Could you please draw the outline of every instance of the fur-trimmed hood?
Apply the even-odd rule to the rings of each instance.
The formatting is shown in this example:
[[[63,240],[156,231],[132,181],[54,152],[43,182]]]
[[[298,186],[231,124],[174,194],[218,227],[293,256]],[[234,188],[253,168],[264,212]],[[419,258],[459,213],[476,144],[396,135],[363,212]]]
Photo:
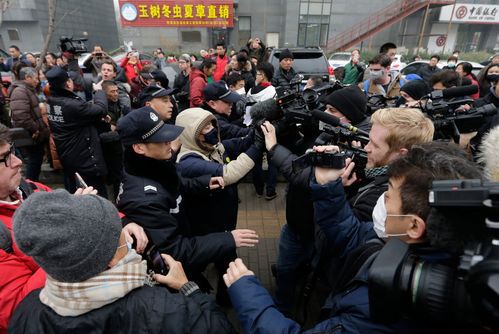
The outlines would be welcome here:
[[[499,126],[494,127],[496,128],[492,128],[490,132],[483,138],[482,143],[480,147],[480,152],[478,156],[478,161],[484,165],[484,174],[490,181],[494,181],[499,182]]]

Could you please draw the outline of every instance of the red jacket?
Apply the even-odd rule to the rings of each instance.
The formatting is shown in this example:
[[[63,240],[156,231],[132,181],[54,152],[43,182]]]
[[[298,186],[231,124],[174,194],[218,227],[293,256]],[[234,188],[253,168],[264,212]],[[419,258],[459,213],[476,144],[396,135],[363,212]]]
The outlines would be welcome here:
[[[6,333],[9,320],[14,310],[27,294],[36,289],[43,287],[45,283],[45,272],[35,263],[33,259],[20,251],[14,241],[12,234],[12,218],[19,205],[0,203],[0,219],[11,232],[13,248],[13,253],[8,253],[0,249],[0,334]],[[39,183],[28,181],[26,182],[34,184],[38,187],[33,191],[51,191],[50,188]]]
[[[228,58],[226,54],[225,54],[223,58],[221,58],[217,55],[215,59],[213,60],[216,60],[216,69],[213,76],[214,81],[218,81],[221,80],[225,73],[225,68],[228,63]]]
[[[137,77],[139,73],[142,69],[142,65],[140,61],[140,60],[134,65],[128,63],[129,57],[124,57],[126,58],[123,58],[120,64],[120,68],[121,66],[125,71],[126,77],[127,77],[129,81],[131,81]]]
[[[472,85],[476,85],[478,88],[478,92],[470,96],[474,101],[480,97],[480,89],[478,81],[473,78],[471,74],[470,74],[466,76],[471,82]]]
[[[207,84],[207,78],[203,71],[193,67],[189,76],[190,88],[190,107],[201,107],[204,102],[204,93],[203,91]]]

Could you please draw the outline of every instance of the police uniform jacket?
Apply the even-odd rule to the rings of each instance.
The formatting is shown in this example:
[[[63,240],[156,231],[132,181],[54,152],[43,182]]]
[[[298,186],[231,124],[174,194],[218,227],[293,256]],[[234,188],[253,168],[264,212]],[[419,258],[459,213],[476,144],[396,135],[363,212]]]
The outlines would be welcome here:
[[[196,273],[203,270],[206,265],[235,250],[235,242],[231,233],[225,232],[213,233],[202,236],[191,236],[190,228],[184,212],[182,200],[179,189],[186,189],[190,192],[209,192],[208,186],[210,175],[203,176],[191,179],[180,179],[176,173],[175,163],[160,161],[137,155],[128,148],[125,151],[125,168],[124,177],[117,201],[118,208],[129,219],[141,225],[144,229],[150,241],[156,245],[161,253],[166,253],[182,263],[187,273]]]
[[[96,126],[100,123],[102,118],[107,114],[107,99],[104,91],[97,91],[94,95],[94,99],[93,103],[86,102],[71,91],[63,90],[52,90],[52,96],[48,97],[49,109],[49,123],[55,142],[58,154],[65,170],[70,173],[77,171],[84,174],[91,174],[95,176],[103,176],[107,174],[106,166],[103,155],[100,140]]]

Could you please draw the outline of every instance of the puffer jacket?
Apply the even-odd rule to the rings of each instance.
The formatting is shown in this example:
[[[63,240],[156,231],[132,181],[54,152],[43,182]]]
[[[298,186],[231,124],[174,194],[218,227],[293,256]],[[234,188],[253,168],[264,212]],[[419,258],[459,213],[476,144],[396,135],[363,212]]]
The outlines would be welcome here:
[[[261,156],[261,150],[256,147],[251,136],[226,140],[214,146],[201,142],[197,138],[204,127],[211,123],[215,128],[219,128],[215,118],[210,112],[200,108],[191,108],[180,113],[176,121],[176,125],[184,127],[180,139],[182,146],[177,158],[178,168],[182,177],[194,177],[202,175],[220,176],[224,177],[225,188],[213,191],[208,194],[183,194],[188,220],[193,226],[194,230],[201,234],[234,229],[237,221],[238,202],[237,187],[237,182],[241,179],[250,171]]]
[[[23,301],[16,310],[9,326],[9,333],[114,333],[170,333],[235,333],[222,310],[215,304],[214,299],[198,290],[187,297],[180,293],[172,293],[164,287],[154,287],[144,286],[131,291],[123,297],[112,303],[76,317],[64,317],[57,314],[49,307],[41,303],[39,296],[40,290],[33,291]]]
[[[14,127],[20,127],[26,129],[32,135],[38,131],[38,136],[35,142],[42,143],[47,141],[50,133],[47,126],[43,120],[39,106],[39,100],[33,88],[27,85],[22,81],[15,81],[9,88],[10,103],[12,123]]]
[[[201,106],[204,102],[204,89],[207,84],[207,78],[203,71],[193,67],[189,76],[190,90],[190,108]]]
[[[275,87],[282,87],[286,89],[290,89],[290,83],[292,80],[296,75],[297,74],[293,68],[291,67],[289,71],[284,71],[280,66],[279,68],[274,75],[273,79],[272,80],[272,85]]]
[[[48,97],[49,111],[49,122],[55,142],[58,154],[65,170],[69,173],[77,171],[86,174],[92,174],[96,176],[103,176],[107,174],[107,170],[103,155],[99,136],[96,127],[107,114],[107,99],[104,91],[97,91],[94,95],[94,103],[86,102],[72,92],[65,90],[52,91],[52,96]]]
[[[24,254],[17,246],[12,235],[12,219],[15,212],[21,203],[10,203],[0,202],[0,223],[6,227],[10,235],[12,246],[10,250],[6,249],[0,249],[0,288],[0,334],[6,333],[9,321],[16,307],[23,299],[27,295],[32,291],[45,286],[45,273],[35,262],[32,258]],[[50,191],[50,188],[41,184],[30,181],[21,181],[20,191],[24,200],[31,192],[45,191]]]

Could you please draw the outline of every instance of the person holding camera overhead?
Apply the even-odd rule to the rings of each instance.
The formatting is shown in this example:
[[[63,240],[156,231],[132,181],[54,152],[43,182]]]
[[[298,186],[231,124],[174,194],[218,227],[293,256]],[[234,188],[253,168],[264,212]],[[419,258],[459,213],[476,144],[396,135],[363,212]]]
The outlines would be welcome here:
[[[131,51],[126,53],[126,55],[122,60],[120,64],[120,67],[124,69],[125,71],[126,76],[131,83],[139,74],[143,67],[143,66],[140,60],[139,53],[138,51]]]
[[[384,322],[373,316],[372,307],[374,302],[382,304],[386,301],[373,300],[370,272],[379,253],[385,247],[379,238],[387,239],[388,245],[401,241],[408,244],[409,252],[427,263],[435,263],[453,267],[467,242],[481,240],[486,225],[471,221],[463,227],[450,219],[435,218],[430,212],[429,193],[433,181],[459,179],[481,179],[481,173],[477,166],[467,159],[466,153],[454,145],[440,142],[432,142],[413,146],[406,154],[391,162],[388,172],[389,188],[378,201],[374,210],[372,222],[361,221],[353,213],[346,199],[342,183],[346,176],[352,172],[354,165],[348,158],[344,168],[338,170],[316,167],[311,184],[315,221],[328,239],[332,252],[343,261],[343,267],[337,271],[338,279],[322,310],[322,320],[308,331],[312,333],[338,330],[343,333],[437,333],[456,331],[457,321],[435,324],[422,317],[411,312],[410,306],[413,301],[409,295],[406,308],[402,303],[398,306],[407,317],[396,317],[390,322]],[[268,293],[241,260],[237,260],[231,263],[224,277],[233,306],[246,333],[309,333],[302,330],[299,324],[280,313]],[[316,153],[338,152],[339,148],[335,146],[321,146],[315,148]],[[402,287],[392,286],[396,293]]]

